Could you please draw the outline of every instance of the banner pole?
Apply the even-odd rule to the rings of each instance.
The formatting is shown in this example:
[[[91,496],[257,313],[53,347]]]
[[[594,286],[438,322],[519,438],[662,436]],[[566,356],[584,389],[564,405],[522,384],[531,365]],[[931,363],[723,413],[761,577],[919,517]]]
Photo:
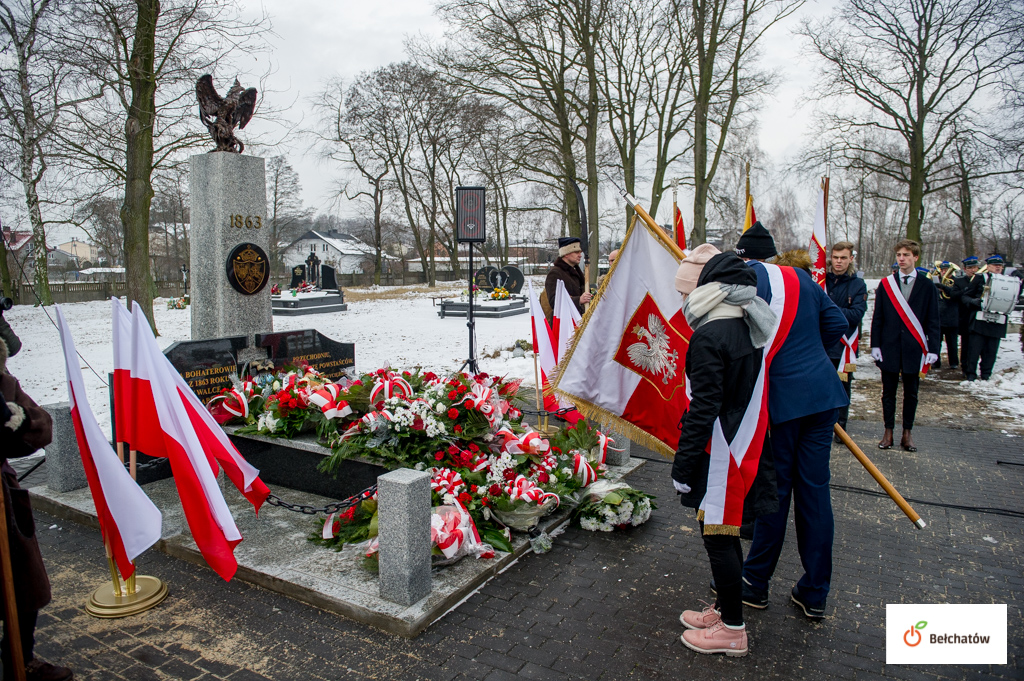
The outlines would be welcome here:
[[[19,620],[18,615],[8,537],[7,514],[4,493],[0,493],[0,571],[2,571],[2,582],[5,610],[4,614],[7,625],[7,641],[13,667],[15,681],[26,681],[26,674]]]
[[[897,505],[914,524],[916,528],[923,529],[926,525],[925,521],[920,517],[903,497],[855,443],[846,431],[836,423],[833,430],[840,438],[844,444],[882,488]]]
[[[685,254],[682,250],[665,232],[653,219],[649,214],[639,203],[633,196],[622,190],[620,193],[652,231],[680,260],[685,259]]]

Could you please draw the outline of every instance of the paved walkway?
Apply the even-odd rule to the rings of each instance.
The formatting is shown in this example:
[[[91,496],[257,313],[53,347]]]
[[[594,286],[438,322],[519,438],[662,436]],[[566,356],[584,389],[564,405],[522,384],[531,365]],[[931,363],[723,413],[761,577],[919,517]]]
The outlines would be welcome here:
[[[115,621],[94,620],[83,611],[84,599],[108,575],[98,532],[38,514],[37,522],[55,598],[40,616],[37,651],[43,657],[72,665],[80,679],[232,679],[569,679],[951,679],[1024,678],[1024,634],[1020,602],[1024,602],[1024,467],[996,462],[1024,463],[1024,439],[996,432],[922,427],[915,429],[919,453],[880,452],[872,447],[882,429],[879,423],[855,421],[850,430],[872,458],[929,523],[919,532],[888,499],[879,497],[872,479],[846,451],[834,448],[832,466],[837,527],[833,589],[825,622],[808,623],[788,601],[789,589],[801,573],[792,530],[776,575],[768,610],[747,613],[752,653],[743,659],[696,655],[679,644],[679,611],[711,597],[707,587],[710,572],[692,513],[675,503],[665,462],[652,461],[630,479],[635,485],[660,496],[660,507],[647,525],[621,533],[597,534],[574,528],[557,538],[551,554],[525,557],[414,641],[391,636],[242,582],[223,583],[213,572],[151,551],[140,560],[142,572],[166,579],[172,594],[161,607],[137,617]],[[1009,603],[1009,663],[1004,666],[885,666],[884,640],[885,603]],[[961,507],[1014,510],[1017,516]]]

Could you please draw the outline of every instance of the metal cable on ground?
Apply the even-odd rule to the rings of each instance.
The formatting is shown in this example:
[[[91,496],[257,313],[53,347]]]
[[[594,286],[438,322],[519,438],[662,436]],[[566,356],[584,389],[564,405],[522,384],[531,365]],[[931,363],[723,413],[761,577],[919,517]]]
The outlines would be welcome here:
[[[345,510],[373,496],[377,490],[377,485],[373,485],[342,501],[327,505],[323,507],[317,507],[301,504],[293,504],[284,500],[272,493],[267,498],[268,504],[308,515],[316,515],[320,513],[331,514]]]
[[[46,309],[33,286],[31,290],[36,300],[37,304],[42,310],[55,329],[59,329],[56,323]],[[76,348],[76,353],[80,359],[99,379],[104,387],[109,387],[104,377],[93,368],[92,366]],[[22,280],[27,282],[27,277],[23,267],[16,257],[12,259],[17,264],[20,271]],[[0,229],[0,237],[4,240],[5,248],[9,253],[11,250],[11,243],[3,236],[2,229]]]

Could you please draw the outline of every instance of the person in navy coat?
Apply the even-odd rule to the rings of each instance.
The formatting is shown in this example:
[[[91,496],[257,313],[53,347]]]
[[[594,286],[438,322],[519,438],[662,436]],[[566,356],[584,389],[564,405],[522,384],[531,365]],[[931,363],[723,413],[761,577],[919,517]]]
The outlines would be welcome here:
[[[767,608],[769,587],[784,543],[791,499],[795,502],[795,520],[799,552],[805,573],[791,592],[791,599],[809,619],[823,619],[831,580],[834,525],[830,493],[830,457],[834,425],[849,400],[826,349],[832,347],[848,329],[847,318],[805,270],[795,269],[799,280],[799,302],[795,319],[786,339],[770,365],[768,402],[771,445],[775,456],[779,511],[756,519],[752,544],[744,564],[744,603],[755,608]],[[754,269],[758,279],[758,295],[770,303],[771,295],[767,269],[759,261],[775,255],[774,243],[769,233],[758,223],[743,234],[736,248]]]
[[[876,292],[870,339],[873,357],[882,374],[882,402],[884,433],[878,445],[879,449],[890,449],[893,445],[897,386],[903,380],[904,391],[901,448],[909,452],[918,451],[911,436],[918,402],[922,356],[929,365],[937,361],[941,343],[941,328],[937,293],[934,285],[919,272],[915,266],[920,254],[920,246],[914,240],[904,239],[896,244],[895,249],[899,270],[889,277],[891,284],[900,290],[924,331],[927,350],[925,354],[880,283]]]

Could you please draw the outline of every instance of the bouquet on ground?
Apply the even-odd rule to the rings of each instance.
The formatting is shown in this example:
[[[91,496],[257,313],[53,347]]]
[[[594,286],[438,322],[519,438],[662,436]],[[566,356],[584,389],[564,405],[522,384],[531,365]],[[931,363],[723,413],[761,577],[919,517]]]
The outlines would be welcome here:
[[[187,309],[187,304],[186,299],[183,295],[182,297],[172,297],[167,300],[167,310],[176,310]]]
[[[492,291],[489,297],[493,300],[505,300],[510,299],[511,295],[509,291],[503,287],[495,287]]]
[[[651,501],[656,497],[630,487],[625,483],[602,480],[588,487],[584,498],[577,510],[581,527],[586,530],[610,532],[614,529],[641,525],[649,519],[652,511],[657,507]]]

